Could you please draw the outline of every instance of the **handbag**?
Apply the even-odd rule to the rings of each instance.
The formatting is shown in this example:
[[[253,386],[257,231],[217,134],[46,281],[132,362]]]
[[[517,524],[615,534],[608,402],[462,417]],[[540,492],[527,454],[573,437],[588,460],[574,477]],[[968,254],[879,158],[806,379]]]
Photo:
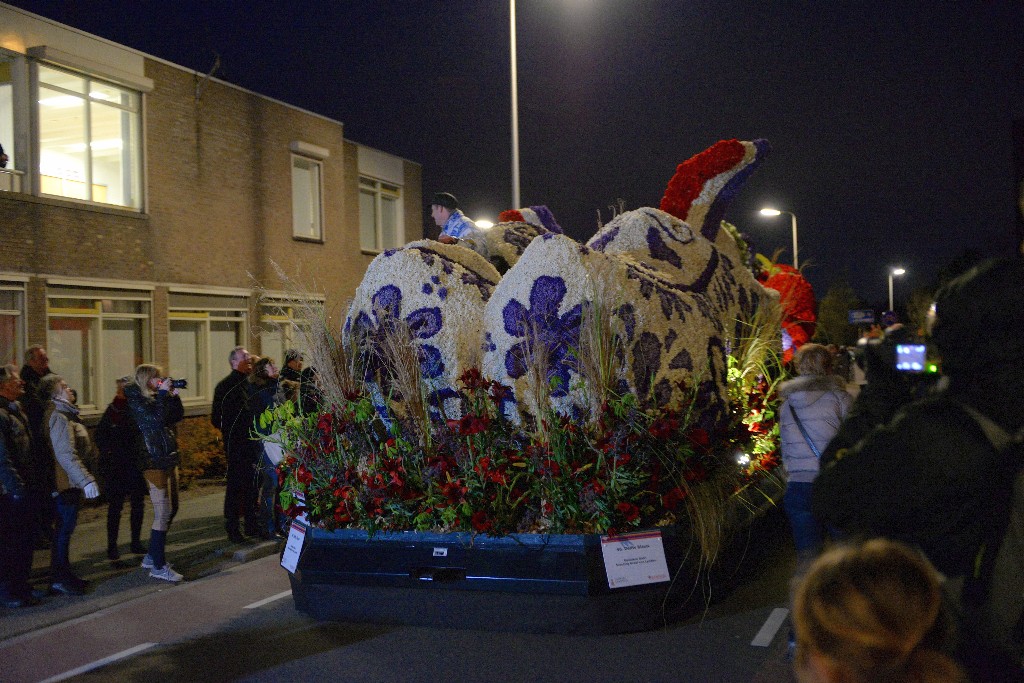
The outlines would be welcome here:
[[[798,428],[809,447],[816,457],[820,460],[821,458],[821,453],[812,441],[806,429],[802,423],[791,403],[788,406]]]

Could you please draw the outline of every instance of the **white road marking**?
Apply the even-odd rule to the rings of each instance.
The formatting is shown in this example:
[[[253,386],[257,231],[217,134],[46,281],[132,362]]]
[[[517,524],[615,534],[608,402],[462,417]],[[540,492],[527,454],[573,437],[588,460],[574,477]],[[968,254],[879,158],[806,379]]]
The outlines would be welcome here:
[[[127,658],[157,645],[157,643],[144,643],[134,647],[96,661],[45,679],[42,683],[54,683],[58,681],[62,681],[73,677],[99,668],[111,663]]]
[[[766,647],[770,645],[780,627],[784,622],[789,612],[788,608],[774,608],[771,613],[751,643],[751,646],[760,647]]]
[[[293,591],[289,590],[280,593],[256,602],[246,606],[242,609],[254,609],[291,595]]]

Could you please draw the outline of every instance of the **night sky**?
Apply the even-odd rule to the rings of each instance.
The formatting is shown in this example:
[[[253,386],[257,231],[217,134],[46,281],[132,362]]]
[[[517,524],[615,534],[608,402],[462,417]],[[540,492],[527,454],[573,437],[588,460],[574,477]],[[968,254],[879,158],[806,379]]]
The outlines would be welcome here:
[[[767,256],[781,248],[780,262],[792,263],[789,216],[765,219],[756,210],[768,204],[797,214],[801,263],[820,297],[836,277],[845,277],[868,303],[884,303],[890,264],[908,268],[896,287],[898,301],[967,249],[991,255],[1012,253],[1016,245],[1012,121],[1024,118],[1024,2],[773,2],[625,0],[517,0],[517,31],[522,205],[547,204],[567,233],[584,241],[612,217],[610,205],[656,206],[677,164],[722,138],[769,139],[774,150],[726,215]],[[77,0],[64,2],[12,1],[17,6],[203,73],[210,70],[216,53],[221,61],[216,77],[341,121],[347,138],[423,164],[425,193],[452,191],[472,218],[492,218],[511,205],[509,25],[506,0],[354,0],[267,2]]]

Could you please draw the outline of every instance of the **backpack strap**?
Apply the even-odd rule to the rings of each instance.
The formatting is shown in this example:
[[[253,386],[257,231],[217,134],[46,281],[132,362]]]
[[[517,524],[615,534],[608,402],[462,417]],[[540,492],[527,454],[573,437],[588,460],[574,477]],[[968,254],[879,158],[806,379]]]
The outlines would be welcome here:
[[[788,406],[798,428],[809,447],[814,454],[820,461],[821,457],[821,454],[811,439],[807,431],[791,403]]]

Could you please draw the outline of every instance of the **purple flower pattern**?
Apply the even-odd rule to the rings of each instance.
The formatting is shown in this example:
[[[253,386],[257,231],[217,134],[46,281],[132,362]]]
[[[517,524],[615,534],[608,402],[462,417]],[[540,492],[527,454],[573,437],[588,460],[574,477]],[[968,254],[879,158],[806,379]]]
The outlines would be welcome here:
[[[570,374],[575,368],[572,350],[578,347],[582,304],[578,304],[562,315],[558,312],[567,290],[564,280],[559,277],[541,276],[534,281],[530,292],[529,309],[516,299],[511,299],[502,310],[504,330],[509,335],[522,339],[506,352],[504,361],[506,371],[510,377],[516,379],[525,375],[528,367],[533,361],[536,347],[540,345],[546,347],[550,366],[548,379],[552,382],[551,396],[556,398],[567,395],[569,390]]]

